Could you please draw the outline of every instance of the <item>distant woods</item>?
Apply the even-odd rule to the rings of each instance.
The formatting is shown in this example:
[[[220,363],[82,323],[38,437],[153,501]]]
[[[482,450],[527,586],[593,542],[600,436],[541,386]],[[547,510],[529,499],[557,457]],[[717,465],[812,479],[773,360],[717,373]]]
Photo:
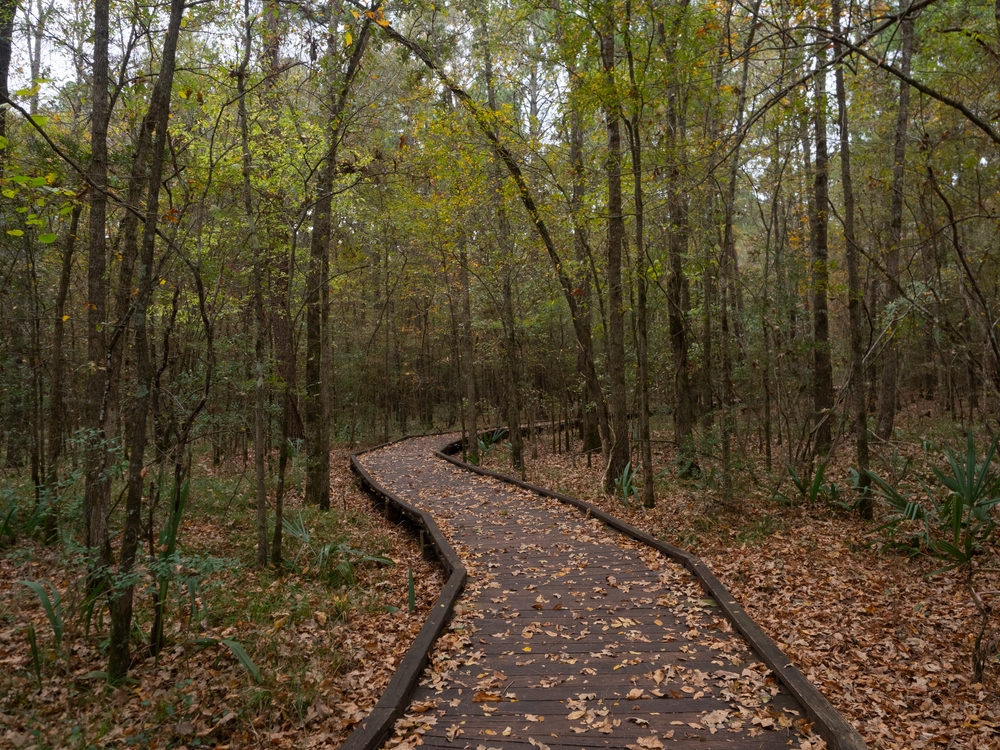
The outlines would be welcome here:
[[[282,562],[282,507],[291,466],[303,468],[305,500],[330,507],[330,445],[380,442],[410,432],[544,422],[566,429],[560,450],[603,455],[608,492],[636,473],[644,505],[654,505],[657,474],[718,475],[721,502],[735,509],[750,470],[800,467],[844,450],[860,470],[893,440],[897,413],[904,407],[994,429],[1000,390],[997,111],[1000,4],[949,0],[890,3],[690,0],[520,3],[468,2],[370,6],[355,2],[122,5],[0,0],[0,214],[0,412],[2,463],[29,488],[11,500],[44,517],[44,538],[74,533],[91,552],[92,589],[112,597],[112,677],[129,668],[133,567],[155,553],[158,524],[177,530],[188,476],[202,464],[238,463],[253,477],[259,565]],[[511,455],[517,471],[534,441],[511,431]],[[674,466],[654,466],[652,440],[673,444]],[[873,512],[862,477],[858,508]],[[465,454],[476,461],[480,443],[468,440]]]

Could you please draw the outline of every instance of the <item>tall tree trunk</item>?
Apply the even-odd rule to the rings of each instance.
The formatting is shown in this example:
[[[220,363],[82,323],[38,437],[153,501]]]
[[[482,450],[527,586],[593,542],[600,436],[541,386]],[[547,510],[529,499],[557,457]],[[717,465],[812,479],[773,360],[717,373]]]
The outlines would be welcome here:
[[[5,102],[9,96],[9,73],[12,51],[12,40],[14,20],[19,0],[0,0],[0,96]],[[0,138],[6,138],[6,119],[7,107],[2,107],[0,111]],[[8,149],[0,149],[0,179],[3,175]]]
[[[237,73],[237,80],[242,160],[242,182],[244,209],[246,213],[248,234],[253,255],[252,292],[255,323],[254,372],[254,444],[257,544],[256,564],[259,569],[265,567],[268,561],[267,508],[266,500],[264,430],[265,395],[264,384],[264,345],[266,330],[263,302],[263,260],[254,211],[250,177],[252,162],[249,141],[249,126],[246,103],[246,77],[252,39],[252,19],[250,12],[249,0],[244,0],[245,46],[243,57]]]
[[[719,273],[720,281],[720,311],[723,391],[722,418],[722,488],[724,504],[731,505],[733,498],[732,494],[731,439],[733,424],[732,407],[734,400],[729,332],[730,327],[731,269],[730,262],[736,258],[735,239],[733,230],[736,186],[739,168],[740,140],[733,151],[725,204],[725,221]],[[738,97],[735,132],[738,138],[742,137],[750,59],[754,43],[761,0],[755,0],[751,16],[751,24],[742,65],[741,81]]]
[[[514,312],[513,285],[513,272],[509,265],[503,270],[502,313],[504,334],[506,379],[507,383],[507,420],[511,452],[512,466],[521,473],[522,480],[525,476],[523,435],[521,428],[521,412],[519,386],[519,373],[516,336],[516,320]],[[500,217],[501,226],[506,223],[506,217]],[[510,233],[501,230],[501,238]]]
[[[94,555],[91,578],[93,586],[100,573],[111,561],[111,551],[108,539],[108,518],[110,486],[106,472],[108,447],[105,436],[105,388],[107,376],[107,343],[105,329],[107,318],[107,243],[106,239],[108,154],[107,135],[110,116],[108,47],[109,43],[109,0],[95,0],[91,122],[91,160],[87,175],[91,186],[88,228],[87,345],[88,375],[85,426],[89,433],[85,459],[85,542]]]
[[[607,239],[606,270],[608,289],[608,338],[606,347],[609,389],[609,422],[611,441],[602,483],[605,492],[611,493],[630,462],[630,446],[628,426],[624,339],[624,301],[622,277],[622,251],[625,231],[623,213],[621,179],[621,162],[622,158],[620,118],[614,78],[616,61],[614,16],[609,12],[604,20],[600,34],[601,56],[605,81],[605,120],[608,148],[606,165],[607,177]]]
[[[667,240],[669,274],[667,288],[668,321],[674,366],[674,424],[679,466],[682,474],[687,476],[693,470],[695,460],[693,438],[694,416],[694,395],[691,387],[687,325],[687,279],[684,273],[684,261],[687,251],[689,235],[688,209],[689,203],[682,185],[682,177],[679,164],[685,159],[680,152],[684,125],[676,92],[670,92],[668,96],[667,135],[670,153],[674,154],[669,174],[668,201],[669,228]],[[705,352],[710,367],[710,347]],[[712,390],[708,384],[709,399]],[[706,308],[711,303],[705,299]]]
[[[864,369],[864,354],[862,326],[862,313],[863,293],[860,274],[860,254],[855,231],[855,201],[850,156],[850,132],[843,66],[837,66],[835,74],[840,139],[841,179],[844,202],[844,225],[845,249],[848,278],[848,303],[851,359],[851,398],[855,436],[857,469],[859,476],[858,495],[858,510],[863,518],[869,519],[873,517],[873,500],[870,491],[868,433]],[[841,12],[840,0],[833,0],[833,21],[839,33]],[[835,58],[841,55],[841,46],[838,42],[834,47]]]
[[[46,8],[43,4],[43,0],[36,0],[37,15],[34,23],[30,24],[29,37],[30,42],[29,47],[30,69],[32,82],[36,81],[42,77],[41,70],[42,44],[45,34],[47,21],[54,7],[54,2],[50,2]],[[39,91],[36,87],[34,92],[31,96],[29,102],[29,111],[31,115],[36,115],[38,111],[39,97]]]
[[[306,285],[306,348],[304,405],[304,424],[307,446],[305,502],[328,510],[330,499],[329,460],[329,430],[323,419],[323,404],[328,386],[327,377],[322,368],[326,341],[326,332],[322,330],[322,288],[327,282],[323,275],[324,257],[328,252],[332,190],[336,155],[335,134],[328,133],[328,151],[320,171],[317,186],[317,202],[313,209],[313,222]]]
[[[573,100],[570,105],[570,133],[569,156],[572,179],[570,208],[575,221],[573,230],[576,260],[580,267],[586,268],[589,254],[584,229],[580,217],[586,187],[583,157],[583,129],[578,105]],[[603,391],[595,380],[587,377],[586,370],[588,358],[592,361],[593,355],[583,350],[583,345],[579,344],[577,352],[577,366],[584,379],[581,411],[583,452],[590,452],[602,446],[602,435],[608,443],[607,411]],[[586,342],[591,340],[592,323],[591,304],[592,293],[588,272],[579,273],[579,286],[573,291],[579,295],[579,327],[586,332]],[[570,84],[574,91],[581,86],[581,78],[572,67]]]
[[[130,310],[134,302],[134,273],[140,245],[139,212],[148,187],[147,175],[149,154],[158,117],[158,107],[164,96],[158,90],[164,83],[159,77],[155,84],[148,109],[140,124],[128,183],[127,204],[137,210],[125,212],[121,224],[121,253],[114,311],[114,326],[111,340],[113,344],[107,354],[109,364],[105,382],[104,402],[107,406],[104,420],[106,441],[112,441],[117,430],[119,397],[122,370],[126,352],[124,344],[128,330]]]
[[[291,280],[292,254],[294,250],[294,229],[290,253],[282,253],[277,269],[276,290],[273,307],[274,318],[272,324],[275,352],[282,388],[282,403],[279,454],[275,498],[275,525],[273,534],[271,555],[274,566],[282,563],[282,542],[283,504],[285,489],[285,477],[291,449],[290,441],[301,438],[301,427],[293,434],[293,422],[298,419],[294,400],[296,376],[296,364],[292,337],[289,287]]]
[[[900,249],[902,237],[902,219],[906,145],[909,117],[909,100],[910,88],[908,83],[900,80],[899,103],[894,139],[893,160],[892,191],[889,232],[889,247],[886,259],[887,293],[886,306],[888,310],[898,298]],[[896,407],[899,354],[894,330],[889,336],[882,356],[883,364],[880,383],[876,429],[877,436],[884,441],[892,437]],[[910,73],[914,35],[914,18],[906,15],[900,22],[902,45],[899,68],[906,76]]]
[[[826,75],[814,76],[814,127],[816,152],[814,174],[814,211],[812,216],[813,250],[812,274],[813,296],[813,326],[814,340],[813,363],[814,451],[815,455],[824,455],[830,450],[833,397],[832,367],[829,337],[828,302],[827,294],[829,281],[828,266],[828,172]],[[825,48],[817,54],[817,66],[821,68],[827,64]],[[825,21],[821,15],[818,21],[821,28]]]
[[[501,315],[504,332],[504,349],[506,380],[506,403],[508,434],[510,440],[512,465],[524,479],[525,469],[523,451],[523,436],[521,432],[521,416],[519,386],[519,374],[516,337],[516,320],[514,310],[511,230],[505,207],[503,203],[501,166],[497,165],[493,178],[493,200],[498,229],[499,245],[498,249],[503,265],[502,272],[502,294]],[[484,81],[487,92],[487,105],[492,112],[498,112],[488,26],[486,22],[487,14],[485,8],[479,30],[484,68]]]
[[[339,141],[344,124],[342,116],[370,35],[370,18],[366,17],[363,23],[347,66],[339,82],[327,125],[327,149],[319,175],[316,203],[313,210],[313,222],[307,278],[306,317],[306,331],[307,335],[304,409],[308,451],[305,500],[324,509],[329,509],[330,499],[329,455],[329,386],[330,374],[324,365],[329,363],[328,332],[323,325],[326,314],[324,302],[328,297],[328,263],[334,179]],[[331,66],[334,58],[333,45],[339,42],[339,36],[332,34],[328,54]]]
[[[461,343],[464,397],[466,402],[468,418],[468,430],[467,455],[473,463],[479,463],[478,434],[478,411],[475,374],[475,348],[473,336],[467,249],[464,237],[459,240],[459,278],[461,298]]]
[[[624,36],[628,65],[632,106],[631,119],[627,122],[632,160],[633,180],[633,197],[635,216],[635,260],[637,308],[636,312],[637,404],[642,476],[642,505],[647,508],[655,507],[654,477],[651,450],[648,356],[648,328],[646,254],[644,242],[644,218],[641,127],[643,108],[636,79],[634,57],[631,45],[631,1],[626,0],[626,27]]]
[[[45,538],[47,543],[54,543],[58,536],[58,469],[63,439],[65,420],[63,392],[64,357],[63,353],[64,333],[64,313],[71,277],[72,265],[79,220],[82,208],[78,203],[72,210],[69,231],[64,247],[55,308],[52,350],[52,369],[49,399],[47,475],[46,479],[49,508],[45,526]]]
[[[141,522],[140,516],[145,472],[144,462],[147,437],[147,421],[152,381],[148,324],[148,311],[153,289],[154,254],[158,219],[158,204],[168,132],[171,87],[174,74],[177,43],[186,0],[172,0],[169,20],[162,53],[159,76],[161,83],[154,90],[161,99],[157,104],[156,132],[149,172],[149,187],[142,243],[138,260],[138,288],[132,314],[134,339],[135,377],[133,401],[126,432],[129,454],[127,490],[121,552],[116,579],[127,579],[134,565]],[[134,584],[126,584],[121,590],[113,589],[111,599],[111,632],[108,669],[109,679],[119,681],[126,675],[130,664],[130,643]]]

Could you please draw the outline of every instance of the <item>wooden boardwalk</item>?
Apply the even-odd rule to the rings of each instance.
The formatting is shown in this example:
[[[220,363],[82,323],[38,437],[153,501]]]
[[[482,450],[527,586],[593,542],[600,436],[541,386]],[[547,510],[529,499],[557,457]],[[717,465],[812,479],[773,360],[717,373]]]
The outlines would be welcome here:
[[[386,489],[433,516],[469,571],[456,622],[440,643],[390,744],[480,750],[524,750],[614,748],[657,750],[661,747],[736,748],[811,747],[805,710],[770,674],[690,573],[657,552],[608,529],[603,523],[563,504],[509,484],[460,469],[432,455],[455,436],[408,439],[360,456],[361,465]]]

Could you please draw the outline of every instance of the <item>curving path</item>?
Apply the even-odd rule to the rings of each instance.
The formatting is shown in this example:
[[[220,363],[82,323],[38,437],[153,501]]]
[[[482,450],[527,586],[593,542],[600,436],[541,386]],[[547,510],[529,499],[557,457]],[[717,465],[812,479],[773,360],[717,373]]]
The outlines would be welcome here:
[[[449,632],[443,636],[389,745],[486,750],[550,750],[630,747],[634,750],[658,750],[662,747],[733,748],[819,747],[802,706],[773,677],[689,572],[656,551],[607,528],[603,523],[559,502],[490,477],[479,476],[433,456],[456,437],[449,435],[407,439],[357,457],[379,485],[434,517],[470,575]]]

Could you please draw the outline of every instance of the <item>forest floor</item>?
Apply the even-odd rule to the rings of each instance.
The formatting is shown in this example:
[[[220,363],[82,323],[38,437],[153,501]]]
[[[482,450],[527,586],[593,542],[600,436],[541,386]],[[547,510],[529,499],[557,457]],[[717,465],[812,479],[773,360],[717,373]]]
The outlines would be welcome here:
[[[424,562],[411,535],[380,517],[349,471],[346,450],[332,456],[333,512],[325,514],[300,506],[300,494],[291,492],[285,517],[302,518],[310,536],[308,547],[286,532],[283,557],[292,562],[283,571],[254,569],[255,549],[252,465],[197,466],[179,539],[183,564],[171,589],[167,618],[167,644],[158,659],[143,658],[152,616],[153,588],[149,570],[143,570],[136,596],[133,668],[123,689],[109,687],[100,672],[106,669],[107,618],[96,610],[89,621],[81,604],[85,567],[81,551],[65,544],[44,547],[27,538],[0,550],[0,748],[175,747],[328,747],[338,745],[375,704],[444,584],[437,564]],[[54,586],[60,596],[61,643],[35,593],[19,582],[27,580]],[[198,644],[202,638],[229,639],[240,643],[262,675],[258,683],[228,647]],[[317,571],[317,552],[328,543],[343,545],[333,555],[333,564]],[[35,628],[40,673],[35,671],[28,626]],[[415,582],[415,612],[409,613],[409,570]],[[185,578],[198,583],[193,614]],[[391,558],[393,565],[361,560],[362,556]],[[342,564],[353,560],[354,578]]]
[[[963,580],[951,573],[928,576],[943,565],[928,556],[911,557],[888,550],[879,519],[886,511],[878,507],[875,522],[866,522],[825,498],[811,504],[801,501],[780,458],[774,458],[772,473],[747,442],[737,448],[757,481],[737,487],[735,507],[725,508],[711,476],[685,481],[675,477],[673,448],[661,433],[653,463],[660,470],[655,509],[645,510],[634,501],[628,504],[599,492],[603,465],[598,453],[588,468],[586,456],[554,451],[551,432],[526,444],[526,480],[586,500],[669,542],[701,556],[758,623],[837,708],[860,730],[870,748],[900,749],[939,748],[977,750],[1000,747],[1000,665],[995,660],[982,683],[973,678],[972,649],[979,622]],[[886,456],[872,460],[873,471],[884,477],[910,464],[909,474],[930,475],[920,436],[932,426],[914,414],[906,415],[901,441],[881,451]],[[849,488],[850,446],[842,446],[826,472],[826,480]],[[499,445],[483,462],[487,468],[511,474],[508,449]],[[776,502],[774,488],[780,483],[779,491],[796,502]],[[984,586],[999,595],[1000,581],[994,579]]]
[[[180,539],[185,568],[177,575],[199,582],[193,614],[187,591],[174,583],[167,619],[167,646],[158,659],[144,659],[140,650],[150,628],[152,591],[148,571],[138,587],[133,671],[125,688],[111,689],[98,673],[106,667],[107,618],[82,614],[83,557],[72,545],[45,547],[24,539],[0,552],[0,748],[173,747],[336,747],[375,703],[444,583],[438,568],[422,560],[412,536],[378,516],[348,470],[346,449],[332,456],[334,510],[327,515],[301,506],[298,492],[289,493],[287,517],[302,518],[311,538],[309,548],[286,533],[285,558],[296,561],[282,572],[253,570],[255,534],[249,476],[242,464],[197,467]],[[646,510],[600,493],[601,458],[553,451],[551,435],[540,435],[528,448],[527,480],[591,502],[701,556],[787,654],[861,732],[871,748],[1000,748],[1000,705],[996,664],[982,684],[973,680],[971,656],[977,618],[962,581],[952,574],[928,575],[940,566],[935,560],[889,552],[878,521],[865,523],[825,497],[812,504],[800,500],[777,455],[770,473],[750,440],[736,446],[746,476],[756,480],[738,487],[736,508],[722,506],[713,474],[685,481],[674,476],[672,449],[666,432],[657,435],[657,508]],[[881,476],[904,472],[927,474],[928,461],[918,437],[934,433],[935,426],[910,414],[901,439],[872,464]],[[355,563],[356,580],[314,569],[318,550],[327,543],[342,544]],[[57,647],[48,616],[24,580],[53,584],[61,596],[62,641]],[[230,638],[243,646],[263,676],[259,684],[228,648],[199,646],[196,638]],[[825,479],[848,487],[849,449],[842,446]],[[499,445],[484,463],[491,468],[510,473],[508,453]],[[34,669],[28,625],[36,632],[40,680]],[[408,613],[408,570],[415,580],[416,611]],[[361,555],[390,557],[395,565],[358,561]],[[775,501],[775,488],[793,501]]]

